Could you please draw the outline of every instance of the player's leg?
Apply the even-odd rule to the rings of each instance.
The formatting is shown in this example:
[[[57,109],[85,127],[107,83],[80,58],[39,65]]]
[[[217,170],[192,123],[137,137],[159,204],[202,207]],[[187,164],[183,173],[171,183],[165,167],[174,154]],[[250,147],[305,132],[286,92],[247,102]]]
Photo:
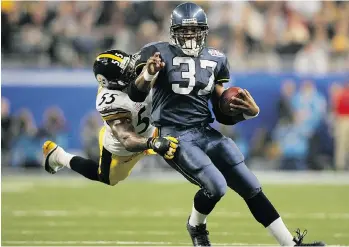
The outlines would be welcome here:
[[[171,167],[172,167],[180,173],[189,181],[201,187],[194,197],[192,212],[188,220],[187,229],[195,246],[206,246],[210,245],[206,228],[206,219],[208,214],[212,211],[216,204],[226,192],[227,186],[225,179],[219,170],[214,166],[209,158],[205,153],[198,145],[196,141],[203,138],[201,132],[195,129],[184,131],[161,131],[159,135],[163,136],[170,135],[178,137],[181,146],[177,149],[175,157],[173,160],[167,161]]]
[[[43,146],[44,164],[45,170],[50,173],[53,174],[65,167],[73,170],[89,179],[94,180],[98,180],[98,163],[92,160],[88,159],[65,152],[65,150],[52,141],[46,141]]]
[[[213,145],[208,146],[207,152],[210,158],[223,174],[226,179],[228,186],[239,194],[245,201],[251,212],[256,220],[263,225],[280,244],[285,246],[302,245],[301,241],[294,239],[292,235],[283,222],[279,214],[273,205],[262,191],[261,186],[257,178],[249,169],[244,162],[243,156],[236,145],[231,139],[224,136],[212,129],[209,134],[208,134],[212,140]],[[323,245],[319,242],[314,245]]]
[[[65,167],[71,169],[87,178],[91,180],[99,181],[98,171],[98,167],[99,167],[98,163],[90,159],[88,159],[66,152],[63,148],[59,146],[55,143],[51,141],[46,141],[43,146],[44,164],[45,170],[50,173],[53,174]],[[103,144],[103,140],[105,132],[105,127],[102,127],[99,133],[99,144],[100,154],[102,154]]]
[[[100,130],[99,137],[100,160],[99,164],[95,161],[71,154],[66,152],[54,142],[50,141],[45,142],[43,149],[45,170],[52,174],[65,167],[69,168],[89,179],[102,182],[108,185],[115,185],[129,176],[132,170],[135,165],[144,154],[138,154],[130,156],[117,156],[112,154],[103,147],[103,140],[105,132],[105,126]]]
[[[210,242],[208,236],[208,232],[206,229],[206,219],[217,203],[226,193],[227,185],[223,176],[213,164],[204,152],[198,147],[180,140],[180,147],[176,152],[176,156],[173,161],[167,161],[170,165],[184,176],[189,181],[197,185],[201,188],[194,196],[192,210],[187,223],[187,228],[194,246],[210,246]]]

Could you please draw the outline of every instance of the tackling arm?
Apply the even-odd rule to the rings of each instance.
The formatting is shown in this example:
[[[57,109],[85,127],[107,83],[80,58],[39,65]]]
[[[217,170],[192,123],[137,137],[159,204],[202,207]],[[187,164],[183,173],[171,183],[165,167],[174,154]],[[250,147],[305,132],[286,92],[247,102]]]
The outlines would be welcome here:
[[[132,152],[140,152],[150,148],[148,143],[150,138],[146,138],[141,136],[136,133],[130,117],[124,117],[126,116],[112,120],[107,121],[108,125],[111,127],[113,135],[117,138],[120,143],[124,146],[127,151]]]
[[[170,136],[164,137],[151,137],[149,138],[143,137],[137,134],[131,120],[130,116],[125,116],[111,120],[107,120],[108,125],[111,127],[113,134],[117,139],[125,148],[128,152],[140,152],[144,151],[148,149],[153,149],[157,153],[162,156],[166,159],[172,159],[176,151],[178,144],[178,140],[175,138]]]

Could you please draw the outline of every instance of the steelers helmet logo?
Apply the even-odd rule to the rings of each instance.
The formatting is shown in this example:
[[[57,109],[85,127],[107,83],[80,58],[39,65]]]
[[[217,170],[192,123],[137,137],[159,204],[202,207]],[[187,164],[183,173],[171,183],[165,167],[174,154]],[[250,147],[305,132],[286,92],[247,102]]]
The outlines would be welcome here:
[[[160,148],[161,143],[160,142],[156,142],[154,146],[157,148]]]
[[[103,75],[99,74],[97,74],[96,77],[97,80],[102,87],[107,87],[108,85],[108,81]]]

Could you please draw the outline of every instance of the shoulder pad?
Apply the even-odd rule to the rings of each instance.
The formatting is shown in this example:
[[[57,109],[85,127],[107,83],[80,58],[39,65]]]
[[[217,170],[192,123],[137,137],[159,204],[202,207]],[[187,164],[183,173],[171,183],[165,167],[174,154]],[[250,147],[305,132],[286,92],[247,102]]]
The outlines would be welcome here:
[[[142,49],[147,48],[151,46],[155,46],[159,44],[168,43],[163,41],[162,41],[158,41],[156,42],[152,42],[147,44],[142,47]]]

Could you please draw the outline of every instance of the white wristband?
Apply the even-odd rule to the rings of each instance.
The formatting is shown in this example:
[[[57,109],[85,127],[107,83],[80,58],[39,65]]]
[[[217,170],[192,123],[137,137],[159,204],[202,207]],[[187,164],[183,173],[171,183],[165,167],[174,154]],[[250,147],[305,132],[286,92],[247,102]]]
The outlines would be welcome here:
[[[143,77],[145,81],[151,81],[157,76],[159,72],[158,72],[154,75],[149,74],[147,69],[146,68],[144,74],[143,72]]]
[[[253,116],[245,114],[244,112],[243,115],[243,116],[246,120],[254,118],[258,116],[259,115],[259,111],[257,114]]]

